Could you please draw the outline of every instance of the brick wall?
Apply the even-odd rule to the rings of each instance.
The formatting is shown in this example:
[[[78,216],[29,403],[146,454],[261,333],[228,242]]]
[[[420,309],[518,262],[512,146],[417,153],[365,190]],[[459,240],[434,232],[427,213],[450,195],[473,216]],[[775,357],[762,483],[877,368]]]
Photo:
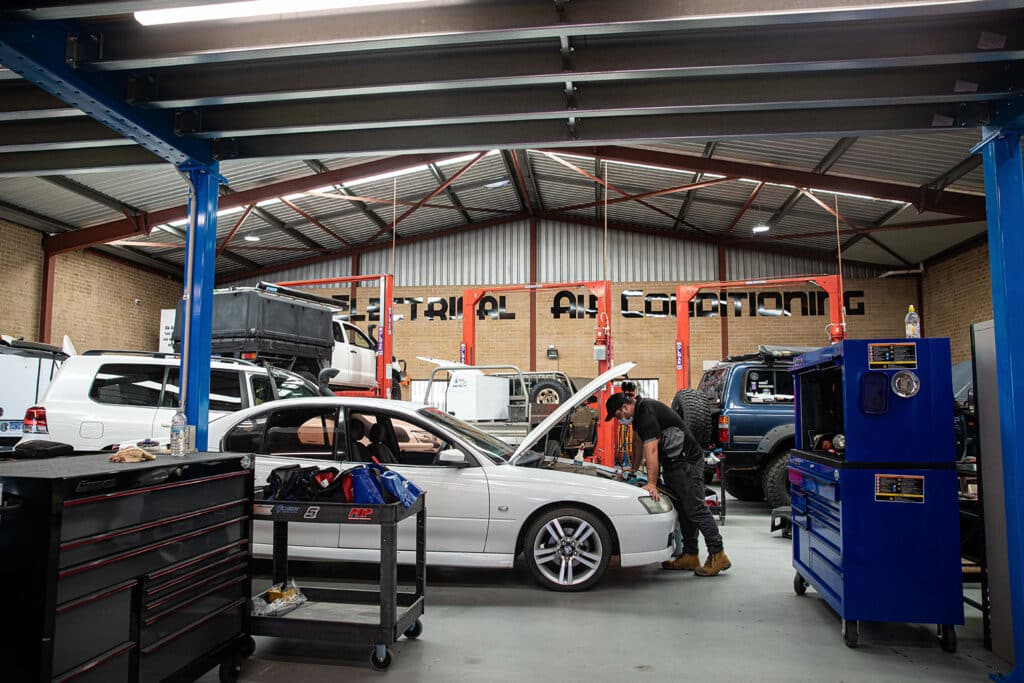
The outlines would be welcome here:
[[[79,352],[92,349],[156,350],[158,346],[161,308],[174,308],[181,294],[182,283],[171,276],[147,271],[98,253],[86,250],[62,254],[56,258],[54,307],[51,342],[59,344],[64,334],[69,336]]]
[[[676,323],[673,298],[676,283],[620,283],[613,285],[612,322],[615,361],[637,361],[634,378],[658,378],[660,398],[669,402],[675,390],[675,353]],[[455,303],[462,293],[463,287],[398,287],[395,299],[422,299],[395,305],[395,313],[403,318],[395,322],[396,357],[406,359],[411,377],[425,379],[433,366],[415,359],[417,355],[458,360],[462,329]],[[761,314],[752,317],[749,297],[742,300],[739,318],[730,307],[728,326],[730,354],[751,351],[759,344],[791,344],[817,346],[827,344],[827,306],[809,302],[804,316],[800,296],[785,296],[782,292],[818,292],[817,287],[770,290],[760,300]],[[545,290],[537,292],[536,369],[559,369],[572,376],[593,377],[597,367],[592,355],[596,318],[570,313],[571,305],[590,307],[589,296],[574,301],[570,294],[581,295],[583,290]],[[903,317],[907,305],[917,300],[916,281],[910,277],[881,280],[854,280],[844,283],[849,299],[848,329],[851,337],[898,337],[903,335]],[[529,292],[493,294],[498,307],[503,301],[505,319],[486,318],[477,322],[477,364],[512,363],[529,370]],[[691,317],[691,384],[699,378],[705,360],[718,360],[721,356],[721,317]],[[356,313],[364,313],[371,294],[360,288]],[[783,297],[789,301],[790,314],[772,314]],[[558,360],[548,359],[545,353],[551,344],[559,350]],[[350,290],[321,290],[317,293],[347,295]],[[622,300],[625,291],[630,318],[623,315]],[[710,312],[713,304],[706,301],[702,310]],[[365,329],[369,322],[356,320],[356,324]]]
[[[921,314],[924,333],[928,336],[942,336],[951,338],[951,352],[953,363],[971,358],[970,325],[993,318],[991,283],[989,269],[989,251],[986,243],[962,253],[926,265],[923,280],[923,302]]]
[[[42,234],[0,220],[0,302],[0,333],[35,341],[38,334],[41,299],[41,280],[43,268]]]

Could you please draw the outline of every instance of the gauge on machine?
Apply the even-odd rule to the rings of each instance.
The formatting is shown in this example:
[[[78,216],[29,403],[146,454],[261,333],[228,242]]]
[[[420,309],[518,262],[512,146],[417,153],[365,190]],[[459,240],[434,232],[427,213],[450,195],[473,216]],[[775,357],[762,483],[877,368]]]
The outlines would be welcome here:
[[[908,370],[903,370],[895,374],[891,381],[892,390],[899,396],[903,398],[909,398],[914,396],[920,391],[920,379],[916,374]]]

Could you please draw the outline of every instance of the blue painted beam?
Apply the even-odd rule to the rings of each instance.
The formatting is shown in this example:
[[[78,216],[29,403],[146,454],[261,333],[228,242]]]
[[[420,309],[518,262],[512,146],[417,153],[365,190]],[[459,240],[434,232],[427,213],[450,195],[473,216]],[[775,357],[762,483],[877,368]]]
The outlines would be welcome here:
[[[1024,440],[1020,436],[1024,425],[1024,317],[1021,313],[1021,303],[1024,299],[1024,276],[1020,269],[1020,258],[1024,251],[1024,161],[1022,154],[1020,131],[1004,129],[990,136],[987,130],[983,151],[994,319],[1003,457],[1007,541],[1015,658],[1015,667],[1010,673],[996,680],[1024,683]]]
[[[173,112],[135,108],[126,101],[129,73],[90,71],[78,68],[76,54],[90,51],[101,43],[102,38],[81,25],[58,21],[30,21],[0,18],[0,62],[26,80],[83,112],[118,133],[176,165],[189,164],[209,165],[215,163],[212,142],[178,135],[174,131]]]
[[[185,378],[185,413],[187,425],[195,426],[197,451],[207,450],[207,438],[209,407],[211,346],[216,249],[216,217],[219,183],[222,179],[215,164],[208,167],[197,167],[187,171],[194,190],[190,203],[196,207],[196,227],[193,245],[186,239],[186,254],[192,253],[192,283],[187,293],[192,303],[191,312],[187,319],[187,347],[183,347],[181,376]]]

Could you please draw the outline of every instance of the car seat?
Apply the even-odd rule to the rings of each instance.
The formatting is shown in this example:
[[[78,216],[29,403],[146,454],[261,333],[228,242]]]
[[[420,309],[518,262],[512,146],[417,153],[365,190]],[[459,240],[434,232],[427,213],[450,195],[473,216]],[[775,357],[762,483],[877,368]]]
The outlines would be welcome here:
[[[398,464],[398,459],[389,447],[382,442],[384,431],[380,423],[375,423],[370,429],[369,433],[370,447],[371,453],[376,456],[379,462],[383,464]]]
[[[349,435],[352,446],[352,451],[350,460],[356,462],[371,462],[371,454],[369,448],[359,441],[366,436],[365,425],[361,420],[354,418],[349,420]]]

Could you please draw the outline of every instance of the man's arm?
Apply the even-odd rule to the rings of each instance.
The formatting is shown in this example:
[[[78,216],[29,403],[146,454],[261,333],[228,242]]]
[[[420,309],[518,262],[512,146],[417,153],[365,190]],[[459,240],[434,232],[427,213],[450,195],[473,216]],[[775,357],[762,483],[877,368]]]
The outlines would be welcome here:
[[[643,453],[647,471],[647,479],[648,483],[643,487],[651,496],[654,500],[658,501],[660,496],[657,488],[657,482],[659,474],[658,451],[658,439],[653,439],[643,444]]]

